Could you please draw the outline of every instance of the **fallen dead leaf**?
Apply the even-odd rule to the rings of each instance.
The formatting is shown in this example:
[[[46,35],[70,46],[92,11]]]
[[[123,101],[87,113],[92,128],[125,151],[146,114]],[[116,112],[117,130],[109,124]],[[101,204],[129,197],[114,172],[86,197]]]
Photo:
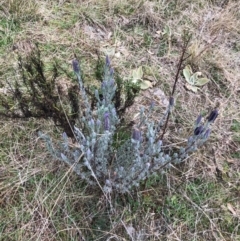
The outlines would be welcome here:
[[[227,207],[228,209],[233,215],[234,216],[235,216],[236,218],[237,214],[233,207],[230,203],[227,203]]]
[[[232,159],[227,158],[227,162],[231,164],[235,163],[235,161],[236,160]]]

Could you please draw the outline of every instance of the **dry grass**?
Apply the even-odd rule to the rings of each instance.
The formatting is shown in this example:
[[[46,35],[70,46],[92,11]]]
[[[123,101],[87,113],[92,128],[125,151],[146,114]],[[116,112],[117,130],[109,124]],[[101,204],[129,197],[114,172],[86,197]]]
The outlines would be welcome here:
[[[145,70],[144,77],[152,80],[155,84],[154,88],[161,89],[167,96],[172,85],[181,48],[181,35],[185,29],[193,35],[189,51],[192,55],[187,62],[197,71],[203,72],[212,81],[195,94],[184,89],[184,79],[181,75],[177,88],[178,98],[166,137],[170,143],[184,143],[192,129],[193,121],[202,110],[206,113],[214,107],[219,105],[220,115],[215,124],[211,138],[201,150],[189,157],[185,163],[173,168],[162,175],[152,178],[142,187],[130,196],[114,195],[111,200],[114,212],[110,212],[109,205],[100,190],[90,188],[65,166],[52,158],[46,151],[43,143],[37,137],[37,130],[41,129],[57,139],[61,131],[55,128],[50,121],[34,120],[23,121],[11,120],[1,120],[0,164],[0,240],[145,240],[210,240],[218,240],[235,241],[240,240],[240,203],[239,199],[240,185],[240,87],[239,58],[240,22],[240,6],[238,1],[209,1],[205,0],[193,1],[150,1],[92,0],[82,1],[72,0],[46,1],[9,0],[0,2],[0,81],[14,78],[11,68],[16,66],[16,52],[27,55],[33,43],[38,42],[47,62],[55,57],[69,68],[74,52],[81,56],[83,69],[87,80],[93,81],[93,68],[99,55],[109,54],[115,68],[123,77],[128,78],[132,69],[143,65]],[[138,99],[135,106],[148,105],[152,95],[144,91]],[[162,100],[157,100],[159,111],[163,109]]]

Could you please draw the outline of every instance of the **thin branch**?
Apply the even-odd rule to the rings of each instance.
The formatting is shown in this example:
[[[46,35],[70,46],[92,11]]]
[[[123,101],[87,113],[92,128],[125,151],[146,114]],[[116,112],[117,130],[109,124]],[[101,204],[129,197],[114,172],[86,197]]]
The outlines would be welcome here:
[[[173,103],[170,103],[172,98],[173,98],[174,92],[175,94],[176,87],[179,77],[180,72],[182,68],[182,65],[185,60],[191,56],[189,55],[184,58],[185,53],[186,53],[189,42],[190,42],[191,36],[189,36],[184,42],[183,48],[182,49],[182,53],[178,63],[177,71],[176,73],[174,82],[171,94],[169,100],[169,109],[163,130],[162,135],[157,138],[157,142],[159,140],[163,140],[164,136],[165,135],[169,120],[171,112],[170,108],[172,107],[170,105]]]

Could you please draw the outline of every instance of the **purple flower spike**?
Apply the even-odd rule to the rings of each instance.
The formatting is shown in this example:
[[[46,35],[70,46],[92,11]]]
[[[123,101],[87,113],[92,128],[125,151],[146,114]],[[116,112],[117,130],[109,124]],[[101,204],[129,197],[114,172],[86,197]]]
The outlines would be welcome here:
[[[197,127],[201,122],[202,119],[202,115],[200,114],[197,119],[196,122]]]
[[[132,134],[132,139],[134,139],[136,141],[140,141],[141,139],[141,131],[138,129],[134,128]]]
[[[104,128],[107,132],[110,128],[110,125],[109,114],[107,111],[104,115]]]
[[[218,110],[216,109],[212,111],[209,116],[208,119],[209,122],[213,123],[216,119],[218,115]]]
[[[174,98],[171,96],[169,100],[170,107],[171,106],[175,105],[174,104]]]
[[[110,60],[107,54],[106,59],[106,64],[109,68],[110,64]]]
[[[77,59],[75,59],[72,61],[72,65],[74,72],[79,73],[80,72],[79,61],[78,63]]]
[[[198,136],[198,134],[199,136],[202,132],[203,134],[204,128],[201,124],[201,126],[196,127],[194,131],[194,135]]]

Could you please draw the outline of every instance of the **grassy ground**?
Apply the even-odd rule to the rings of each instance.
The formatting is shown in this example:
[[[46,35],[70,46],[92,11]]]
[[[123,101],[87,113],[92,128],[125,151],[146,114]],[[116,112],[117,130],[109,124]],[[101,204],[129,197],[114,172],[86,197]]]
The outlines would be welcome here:
[[[0,0],[0,81],[10,81],[18,77],[16,72],[13,76],[12,68],[16,69],[17,53],[28,55],[34,47],[34,43],[38,43],[46,62],[50,62],[54,57],[70,69],[70,64],[75,52],[80,57],[85,77],[89,82],[94,81],[93,69],[99,56],[109,55],[115,68],[124,78],[128,78],[132,70],[140,66],[144,66],[144,78],[152,80],[155,88],[159,88],[168,95],[173,82],[176,66],[181,50],[181,35],[185,29],[193,35],[188,52],[192,54],[188,61],[195,71],[199,71],[212,80],[195,94],[184,88],[185,79],[181,76],[177,88],[178,97],[176,107],[166,137],[168,141],[185,142],[193,127],[193,122],[200,112],[206,112],[218,105],[220,114],[215,124],[210,140],[202,149],[193,155],[183,164],[173,168],[163,175],[152,178],[142,187],[131,195],[114,195],[111,200],[114,212],[110,212],[109,206],[100,190],[90,188],[65,166],[52,158],[47,152],[43,143],[36,137],[39,129],[58,139],[61,131],[50,121],[32,119],[23,121],[1,119],[0,140],[0,241],[15,240],[63,240],[189,240],[194,241],[211,240],[240,240],[240,82],[239,68],[240,64],[240,6],[238,1],[217,1],[211,0],[180,1],[94,0],[81,1],[77,0],[40,1],[30,0]],[[138,98],[137,107],[148,103],[148,89]],[[162,107],[162,101],[158,100],[157,105]]]

